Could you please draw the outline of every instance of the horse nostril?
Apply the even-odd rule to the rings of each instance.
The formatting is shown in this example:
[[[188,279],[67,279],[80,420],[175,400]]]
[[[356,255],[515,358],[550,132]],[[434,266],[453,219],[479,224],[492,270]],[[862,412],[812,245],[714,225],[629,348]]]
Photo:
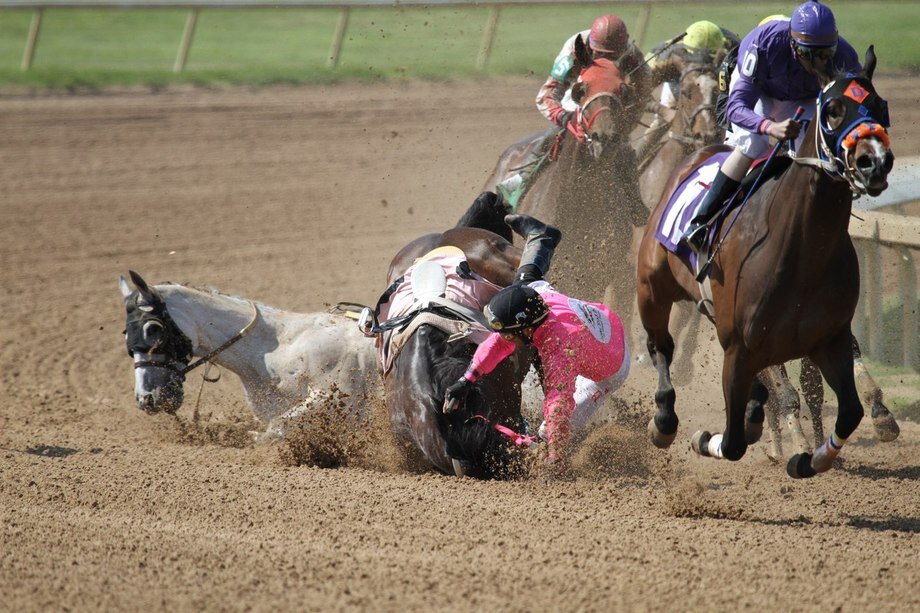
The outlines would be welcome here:
[[[894,156],[889,150],[885,155],[883,165],[883,169],[886,174],[891,172],[893,166]]]
[[[141,396],[138,396],[136,400],[137,408],[147,413],[154,413],[156,412],[154,395],[150,394],[145,394]]]
[[[873,169],[874,163],[873,159],[869,156],[859,156],[856,161],[857,168],[862,171],[869,171]]]

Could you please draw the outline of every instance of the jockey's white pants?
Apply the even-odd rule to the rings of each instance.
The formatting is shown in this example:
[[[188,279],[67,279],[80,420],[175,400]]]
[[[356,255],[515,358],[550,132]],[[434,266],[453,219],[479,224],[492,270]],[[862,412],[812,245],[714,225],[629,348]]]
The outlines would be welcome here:
[[[624,351],[623,362],[618,372],[599,382],[595,382],[580,375],[576,376],[576,388],[574,394],[575,405],[570,422],[570,432],[575,434],[583,430],[593,416],[603,404],[607,396],[617,391],[627,379],[630,368],[630,357],[628,343],[624,343]],[[546,440],[546,425],[544,420],[539,429],[538,434],[542,439]]]

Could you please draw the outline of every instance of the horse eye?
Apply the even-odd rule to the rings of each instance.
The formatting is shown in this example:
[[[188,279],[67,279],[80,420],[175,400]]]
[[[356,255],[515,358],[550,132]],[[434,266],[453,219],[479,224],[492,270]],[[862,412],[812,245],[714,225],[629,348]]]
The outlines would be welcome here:
[[[158,321],[149,321],[144,324],[142,331],[145,341],[152,344],[159,340],[164,330],[164,326]]]

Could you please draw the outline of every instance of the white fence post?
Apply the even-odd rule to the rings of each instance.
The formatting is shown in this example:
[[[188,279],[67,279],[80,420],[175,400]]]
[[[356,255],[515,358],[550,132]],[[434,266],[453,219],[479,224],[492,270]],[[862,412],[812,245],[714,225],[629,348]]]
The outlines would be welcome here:
[[[187,62],[188,55],[198,20],[199,8],[192,8],[189,12],[187,18],[186,23],[175,62],[173,72],[178,73],[183,71]]]
[[[338,64],[344,37],[346,31],[348,26],[350,15],[350,7],[344,7],[340,13],[339,18],[327,61],[327,67],[331,69],[336,68]]]
[[[492,47],[494,43],[495,34],[500,14],[500,6],[494,5],[490,7],[488,20],[486,24],[480,49],[477,61],[477,70],[484,70],[490,57]]]
[[[43,8],[39,7],[35,11],[32,18],[25,48],[21,64],[21,70],[25,71],[29,70],[32,64],[42,21],[43,15]]]

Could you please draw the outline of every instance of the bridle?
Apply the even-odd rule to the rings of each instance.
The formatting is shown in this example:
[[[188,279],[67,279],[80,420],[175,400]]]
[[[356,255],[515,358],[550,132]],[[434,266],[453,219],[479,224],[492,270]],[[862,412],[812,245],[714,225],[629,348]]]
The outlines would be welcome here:
[[[872,82],[865,79],[866,83],[859,83],[864,79],[850,75],[844,75],[824,87],[817,98],[815,116],[818,123],[815,130],[815,147],[818,154],[817,158],[796,157],[792,159],[797,163],[824,171],[832,179],[846,181],[854,195],[858,196],[868,193],[868,189],[864,183],[862,172],[851,163],[858,139],[874,136],[880,139],[886,149],[891,145],[887,132],[887,103],[875,94],[874,89],[864,88]],[[840,80],[851,80],[849,87],[857,86],[865,89],[865,97],[874,96],[879,100],[879,111],[885,115],[879,118],[873,117],[871,112],[865,114],[855,112],[849,109],[840,127],[832,129],[826,119],[827,106],[834,98],[827,95]]]

